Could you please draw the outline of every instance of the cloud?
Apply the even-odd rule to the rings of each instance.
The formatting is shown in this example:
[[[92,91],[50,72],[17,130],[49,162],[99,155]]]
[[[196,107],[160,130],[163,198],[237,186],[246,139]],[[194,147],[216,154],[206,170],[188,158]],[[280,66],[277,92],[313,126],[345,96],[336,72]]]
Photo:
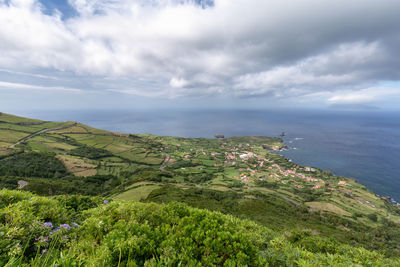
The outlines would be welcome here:
[[[186,79],[172,78],[169,83],[171,87],[176,88],[182,88],[188,85],[188,81],[184,80]]]
[[[0,72],[3,72],[14,75],[27,76],[37,78],[47,79],[54,80],[58,80],[58,78],[53,76],[46,75],[33,73],[24,72],[9,70],[4,69],[0,69]]]
[[[137,89],[109,89],[106,91],[112,92],[116,92],[125,94],[141,96],[150,97],[160,97],[164,95],[163,92],[157,91],[149,91]]]
[[[399,88],[374,87],[368,88],[357,91],[349,91],[335,92],[334,95],[328,98],[328,102],[332,104],[351,104],[368,103],[381,100],[387,97],[391,98],[395,97],[400,98],[400,92]]]
[[[369,65],[380,59],[382,52],[378,43],[368,43],[359,42],[342,44],[335,48],[320,55],[313,56],[299,61],[294,64],[286,66],[278,66],[266,71],[247,74],[237,77],[234,82],[234,86],[241,93],[246,94],[251,93],[257,95],[270,94],[291,96],[295,93],[300,95],[316,91],[329,91],[340,90],[346,87],[362,87],[367,83],[373,83],[374,79],[369,80],[367,70],[362,69],[365,65]]]
[[[76,93],[83,92],[83,90],[75,88],[70,88],[59,86],[42,86],[26,84],[16,83],[12,83],[8,82],[0,81],[0,89],[13,90],[25,90],[30,91],[34,90],[45,91],[52,91],[50,92],[59,91],[63,91]]]
[[[336,95],[325,98],[328,103],[373,101],[377,96],[374,89],[382,81],[400,81],[400,59],[397,55],[400,44],[400,17],[398,13],[400,2],[396,0],[366,1],[362,0],[347,1],[341,0],[325,2],[314,0],[289,1],[227,0],[204,1],[184,0],[68,0],[78,15],[64,19],[62,10],[46,13],[45,3],[32,0],[0,1],[0,50],[0,68],[10,71],[27,72],[41,70],[49,70],[62,78],[65,73],[72,73],[68,79],[85,80],[89,88],[93,88],[154,97],[174,97],[198,95],[244,97],[260,96],[286,98],[324,95],[347,91],[353,92],[340,96]],[[144,81],[140,86],[129,86],[129,81],[135,82]]]
[[[332,97],[328,99],[328,101],[335,104],[340,103],[359,103],[372,102],[370,101],[374,100],[374,96],[370,94],[366,94],[363,92],[351,92],[353,93],[348,93],[341,95],[337,95]]]

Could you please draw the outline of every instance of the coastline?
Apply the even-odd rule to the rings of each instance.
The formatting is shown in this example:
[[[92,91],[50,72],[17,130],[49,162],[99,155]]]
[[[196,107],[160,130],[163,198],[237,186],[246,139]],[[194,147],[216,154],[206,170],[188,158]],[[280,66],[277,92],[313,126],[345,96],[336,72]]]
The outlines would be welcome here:
[[[309,166],[312,168],[318,169],[322,171],[327,171],[331,172],[334,176],[341,177],[354,180],[355,182],[364,186],[371,192],[376,196],[387,202],[389,204],[395,206],[400,206],[400,202],[399,202],[393,197],[389,195],[381,195],[374,192],[373,188],[371,188],[361,182],[357,178],[338,175],[328,169],[321,169],[320,167],[316,166]],[[281,138],[280,138],[284,146],[278,150],[269,150],[272,152],[283,157],[290,162],[294,163],[301,166],[306,167],[304,164],[298,163],[292,159],[285,155],[281,154],[278,153],[281,152],[287,151],[291,149],[289,145],[284,143],[286,141]],[[298,150],[295,147],[294,150]]]
[[[299,137],[307,137],[302,140],[293,140],[297,150],[290,150],[281,152],[297,163],[316,166],[322,169],[330,170],[335,174],[347,177],[353,177],[378,194],[392,196],[395,200],[400,200],[400,169],[396,167],[400,165],[400,129],[398,122],[399,112],[349,112],[306,110],[270,110],[266,109],[248,110],[239,110],[235,109],[221,110],[213,109],[209,110],[190,108],[192,109],[165,109],[151,110],[147,109],[125,110],[50,110],[19,112],[20,115],[58,121],[78,121],[96,128],[125,133],[153,133],[159,136],[166,136],[199,137],[212,138],[216,132],[231,136],[278,136],[282,131],[286,131],[285,141]]]

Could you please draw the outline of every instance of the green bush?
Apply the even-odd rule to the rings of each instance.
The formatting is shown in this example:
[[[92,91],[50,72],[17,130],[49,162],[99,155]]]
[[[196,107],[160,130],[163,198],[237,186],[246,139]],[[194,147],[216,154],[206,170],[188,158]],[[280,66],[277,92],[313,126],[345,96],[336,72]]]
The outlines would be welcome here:
[[[313,236],[308,232],[294,232],[290,234],[279,234],[248,220],[241,220],[228,215],[189,207],[180,203],[161,204],[132,202],[117,200],[103,200],[99,197],[61,196],[50,198],[36,196],[30,193],[6,190],[0,190],[0,265],[19,266],[188,266],[400,266],[400,259],[387,259],[380,253],[340,244],[336,241]]]
[[[67,170],[60,160],[57,159],[53,153],[46,153],[28,152],[26,153],[21,153],[13,154],[7,157],[0,160],[0,175],[7,176],[31,177],[52,178],[59,178],[64,176],[67,174]]]
[[[70,151],[69,153],[72,155],[83,157],[91,159],[100,159],[106,157],[110,157],[114,156],[112,153],[104,149],[97,148],[88,146],[82,146],[81,144],[81,146],[77,148]]]
[[[369,219],[374,222],[377,222],[378,219],[377,214],[373,213],[367,215],[368,219]]]

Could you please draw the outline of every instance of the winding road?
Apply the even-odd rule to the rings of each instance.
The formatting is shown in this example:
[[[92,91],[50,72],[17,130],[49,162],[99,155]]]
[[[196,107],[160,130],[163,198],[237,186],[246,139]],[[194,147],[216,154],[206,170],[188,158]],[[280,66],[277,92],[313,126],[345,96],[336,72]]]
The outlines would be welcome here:
[[[8,147],[10,148],[14,148],[15,146],[20,144],[28,140],[29,139],[34,137],[40,134],[45,133],[50,131],[59,130],[70,128],[77,125],[77,123],[73,123],[75,124],[70,125],[53,128],[44,129],[37,132],[31,134],[21,139],[16,143]]]

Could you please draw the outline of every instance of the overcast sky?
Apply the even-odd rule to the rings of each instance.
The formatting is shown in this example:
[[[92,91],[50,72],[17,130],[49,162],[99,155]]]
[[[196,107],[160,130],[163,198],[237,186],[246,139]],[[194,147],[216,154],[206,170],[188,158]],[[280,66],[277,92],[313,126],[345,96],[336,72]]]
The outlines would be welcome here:
[[[0,111],[23,109],[51,109],[165,107],[217,107],[232,108],[303,107],[381,109],[391,109],[400,107],[400,0],[336,0],[332,1],[308,0],[80,0],[0,0]]]

